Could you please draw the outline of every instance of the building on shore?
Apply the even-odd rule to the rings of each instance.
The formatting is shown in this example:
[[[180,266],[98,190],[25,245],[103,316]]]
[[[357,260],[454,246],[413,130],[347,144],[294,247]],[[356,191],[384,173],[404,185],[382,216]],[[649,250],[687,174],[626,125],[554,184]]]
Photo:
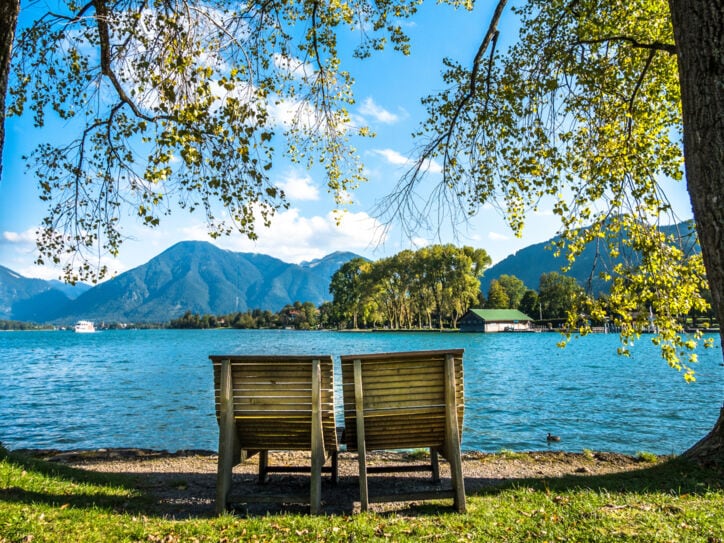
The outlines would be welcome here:
[[[531,325],[533,320],[525,314],[520,311],[511,309],[470,309],[459,321],[459,328],[460,332],[484,332],[488,333],[499,332],[523,332],[532,331]]]

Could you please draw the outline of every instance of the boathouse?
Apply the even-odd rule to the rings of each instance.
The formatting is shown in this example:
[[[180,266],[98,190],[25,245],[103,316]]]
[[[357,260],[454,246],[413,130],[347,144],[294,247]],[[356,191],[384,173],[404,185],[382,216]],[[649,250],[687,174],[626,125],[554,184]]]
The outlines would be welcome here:
[[[511,309],[470,309],[459,321],[459,328],[460,332],[484,332],[489,333],[493,332],[516,331],[527,331],[531,330],[532,319],[520,311]]]

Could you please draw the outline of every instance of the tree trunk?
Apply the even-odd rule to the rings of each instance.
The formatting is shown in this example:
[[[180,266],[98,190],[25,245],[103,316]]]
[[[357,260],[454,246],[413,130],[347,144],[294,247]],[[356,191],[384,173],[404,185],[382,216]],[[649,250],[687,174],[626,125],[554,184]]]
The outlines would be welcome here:
[[[677,51],[682,99],[686,178],[711,293],[713,308],[721,327],[724,322],[724,191],[724,4],[719,0],[669,0]],[[724,466],[724,408],[714,429],[685,454],[710,465]]]
[[[721,470],[723,466],[722,457],[722,444],[724,441],[724,407],[722,407],[718,420],[710,433],[708,434],[683,454],[684,457],[693,459],[703,465],[710,467],[717,468]]]
[[[6,98],[10,71],[12,52],[12,48],[20,7],[20,0],[2,0],[0,3],[0,181],[2,178],[2,151],[4,148]]]

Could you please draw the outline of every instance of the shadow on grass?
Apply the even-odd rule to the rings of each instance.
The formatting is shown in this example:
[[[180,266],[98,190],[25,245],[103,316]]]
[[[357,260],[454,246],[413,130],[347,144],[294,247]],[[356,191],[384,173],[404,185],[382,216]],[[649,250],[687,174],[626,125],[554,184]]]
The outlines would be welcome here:
[[[508,489],[526,487],[536,490],[565,492],[583,489],[621,493],[631,493],[644,494],[654,492],[672,492],[678,494],[702,495],[711,490],[721,490],[724,486],[721,474],[713,470],[700,467],[694,462],[676,457],[653,464],[642,462],[640,468],[615,473],[591,475],[586,473],[549,477],[544,476],[503,480],[466,478],[466,490],[468,495],[477,495],[481,496],[495,494]]]
[[[60,485],[56,493],[39,491],[9,485],[0,479],[0,501],[33,504],[41,503],[56,507],[67,505],[76,508],[101,508],[115,512],[134,513],[166,518],[213,518],[216,480],[215,473],[166,472],[105,474],[74,468],[16,453],[10,453],[4,459],[32,474],[46,476],[62,483],[85,484],[124,489],[129,492],[129,496],[116,496],[104,493],[102,488],[90,490]],[[677,458],[653,464],[642,463],[640,468],[603,475],[576,474],[509,479],[490,477],[466,477],[466,493],[468,497],[499,495],[510,489],[524,487],[545,492],[562,492],[584,489],[609,492],[646,494],[653,492],[700,495],[712,490],[722,490],[723,486],[721,474],[702,468],[687,460]],[[266,494],[308,495],[309,476],[276,476],[267,485],[257,485],[255,474],[234,474],[231,502],[236,504],[233,512],[238,515],[255,517],[278,514],[308,514],[308,505],[294,504],[246,503],[243,495],[257,497]],[[358,510],[359,489],[357,477],[345,476],[335,486],[325,477],[322,485],[323,513],[327,515],[348,515]],[[432,502],[408,502],[391,504],[374,510],[383,515],[429,516],[454,513],[449,499]],[[411,485],[423,490],[440,489],[424,478],[410,477],[376,477],[369,478],[370,496],[408,490]],[[448,486],[450,480],[444,480],[443,485]]]
[[[710,491],[720,491],[724,489],[724,479],[721,473],[711,469],[701,467],[692,461],[681,458],[672,458],[653,464],[642,461],[640,467],[608,474],[569,474],[558,476],[525,477],[519,478],[465,477],[466,497],[486,497],[502,495],[507,491],[520,488],[526,488],[545,493],[561,493],[588,490],[596,492],[603,492],[644,495],[654,493],[668,493],[678,495],[703,495]],[[389,513],[410,516],[426,516],[452,513],[454,509],[444,503],[434,502],[430,503],[410,503]]]

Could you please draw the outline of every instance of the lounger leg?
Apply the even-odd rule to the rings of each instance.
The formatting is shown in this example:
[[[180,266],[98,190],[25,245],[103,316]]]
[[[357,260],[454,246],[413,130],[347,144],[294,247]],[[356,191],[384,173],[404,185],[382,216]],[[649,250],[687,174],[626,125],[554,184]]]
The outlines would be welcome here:
[[[451,476],[454,494],[454,505],[458,512],[466,512],[466,501],[460,447],[460,439],[457,414],[456,395],[456,382],[453,355],[447,355],[445,362],[445,384],[446,420],[445,445],[448,459],[450,464]]]
[[[359,468],[360,506],[362,511],[367,511],[369,507],[366,462],[366,451],[363,396],[362,381],[361,360],[354,360],[354,381],[356,418],[357,444]]]
[[[439,464],[439,455],[438,450],[434,448],[430,448],[431,469],[432,475],[432,483],[440,483]]]
[[[332,451],[331,456],[331,470],[332,474],[331,481],[334,485],[338,484],[339,480],[338,461],[338,451]]]
[[[258,484],[264,484],[267,482],[268,478],[269,456],[269,452],[266,450],[262,450],[264,451],[259,451],[259,461],[258,478]]]
[[[233,405],[231,371],[231,365],[229,360],[224,360],[221,367],[220,398],[220,427],[217,472],[216,514],[221,514],[227,510],[227,502],[231,487],[235,447],[237,437],[236,432]]]
[[[310,510],[311,514],[319,514],[321,505],[321,475],[325,457],[324,454],[324,441],[322,421],[321,402],[321,383],[320,360],[313,360],[312,367],[312,387],[311,454],[310,501]]]

